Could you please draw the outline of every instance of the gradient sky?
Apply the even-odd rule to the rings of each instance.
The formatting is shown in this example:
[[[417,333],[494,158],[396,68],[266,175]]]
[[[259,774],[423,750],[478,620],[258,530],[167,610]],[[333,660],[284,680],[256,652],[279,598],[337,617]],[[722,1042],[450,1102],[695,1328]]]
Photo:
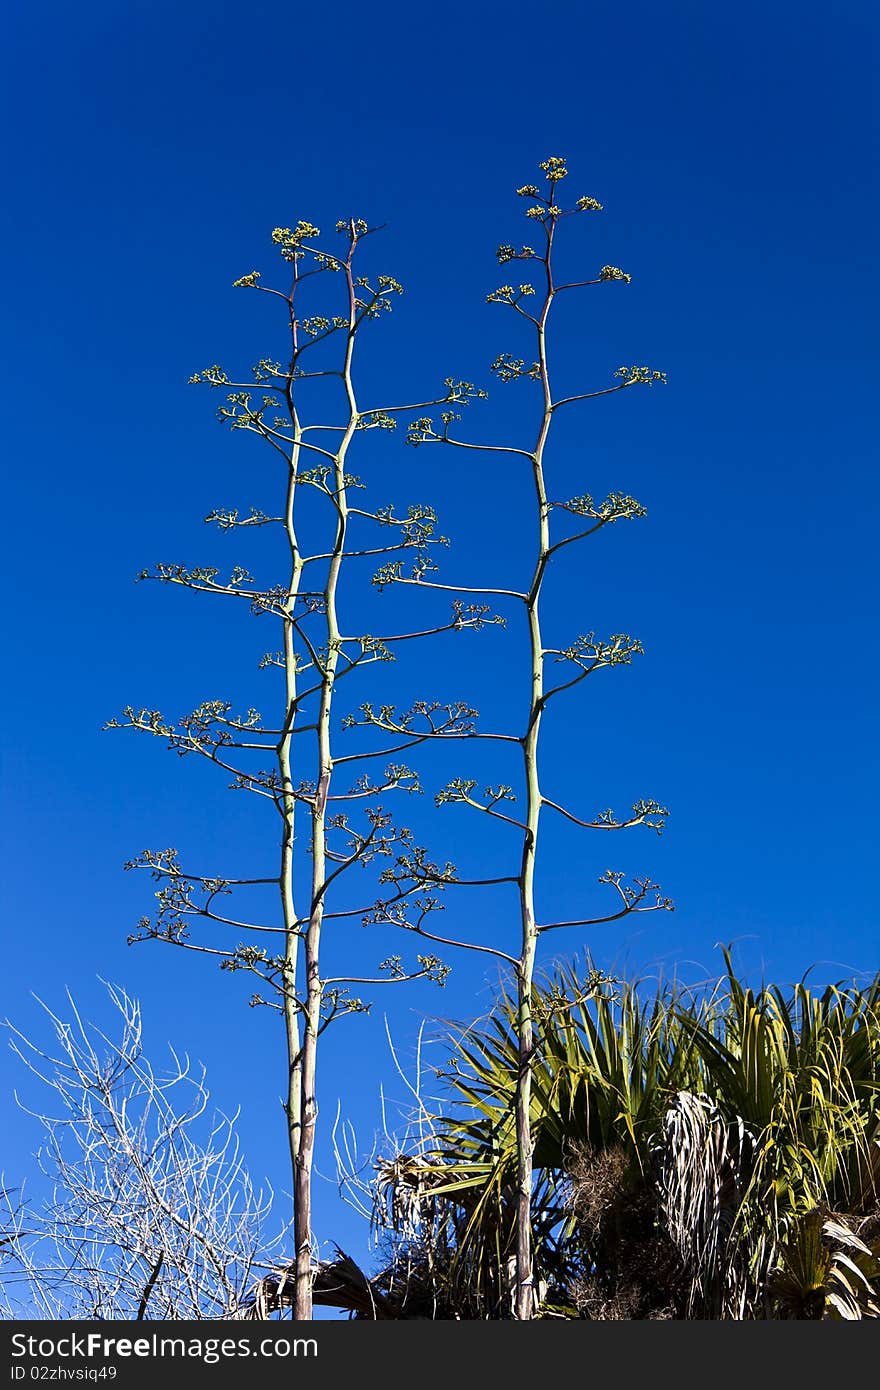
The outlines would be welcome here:
[[[286,1187],[279,1093],[283,1066],[271,1017],[248,1011],[239,983],[159,946],[126,947],[126,933],[150,904],[150,883],[120,867],[144,846],[176,845],[194,862],[271,864],[275,829],[218,780],[131,735],[101,733],[101,723],[130,701],[178,715],[207,697],[272,708],[271,678],[254,663],[277,639],[212,601],[131,582],[136,571],[159,560],[272,566],[266,534],[222,536],[200,522],[212,506],[271,505],[279,482],[254,440],[227,437],[212,418],[218,397],[186,385],[190,373],[215,360],[237,368],[284,351],[280,325],[260,299],[229,287],[242,272],[273,269],[270,228],[306,217],[325,227],[352,215],[388,226],[364,254],[373,271],[396,274],[407,293],[370,339],[363,394],[417,399],[449,374],[491,385],[491,398],[464,422],[482,438],[504,437],[528,421],[529,385],[495,387],[486,369],[498,351],[531,348],[486,293],[503,279],[492,256],[497,243],[529,238],[514,191],[549,153],[568,157],[571,193],[598,197],[606,211],[567,228],[565,257],[590,273],[610,261],[634,277],[563,307],[553,350],[566,388],[599,387],[623,361],[666,370],[669,386],[593,402],[561,425],[550,467],[562,491],[631,492],[649,508],[647,520],[615,526],[557,566],[547,592],[554,634],[633,632],[647,653],[632,668],[604,674],[547,719],[546,789],[586,812],[652,795],[673,812],[662,839],[637,831],[610,844],[555,825],[543,848],[541,889],[547,909],[576,914],[606,864],[659,878],[678,908],[594,935],[548,939],[545,961],[590,949],[602,967],[700,979],[718,972],[723,941],[752,981],[871,975],[878,967],[875,885],[876,753],[876,366],[875,6],[783,2],[473,6],[460,14],[386,4],[324,8],[89,1],[17,9],[7,17],[2,93],[7,197],[2,220],[6,477],[3,966],[0,1012],[26,1031],[40,1027],[30,990],[58,1008],[68,987],[84,1011],[106,1019],[99,975],[139,996],[155,1061],[169,1042],[205,1062],[218,1105],[242,1108],[241,1131],[253,1172]],[[377,502],[434,501],[453,544],[442,577],[500,584],[512,579],[528,536],[526,480],[511,465],[478,467],[386,437],[368,452]],[[320,1075],[324,1136],[339,1099],[367,1148],[379,1119],[379,1084],[396,1096],[382,1015],[406,1060],[422,1017],[467,1019],[489,1007],[493,974],[460,955],[444,995],[420,985],[329,1032]],[[523,709],[522,632],[514,621],[507,633],[461,634],[400,667],[411,693],[473,699],[490,723]],[[9,1099],[20,1069],[0,1052],[6,1181],[26,1172],[37,1131]],[[471,869],[482,863],[479,828],[455,807],[435,821],[426,801],[434,851]],[[365,1234],[327,1181],[317,1184],[317,1235],[362,1252]],[[515,941],[510,899],[472,900],[458,920],[494,940]],[[488,777],[469,753],[450,766],[420,762],[429,791],[452,772]],[[382,953],[362,936],[334,947],[366,961]],[[386,693],[365,675],[358,701]]]

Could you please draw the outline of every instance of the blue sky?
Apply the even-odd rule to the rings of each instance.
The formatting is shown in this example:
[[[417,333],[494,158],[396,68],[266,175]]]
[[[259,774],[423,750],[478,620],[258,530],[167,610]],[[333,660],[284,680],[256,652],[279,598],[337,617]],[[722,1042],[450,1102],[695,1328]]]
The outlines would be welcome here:
[[[637,832],[610,845],[555,827],[541,867],[544,902],[567,913],[608,863],[658,878],[678,908],[591,938],[553,939],[550,958],[590,948],[601,966],[701,978],[720,969],[716,942],[736,942],[736,959],[753,979],[835,978],[876,971],[876,452],[870,418],[875,382],[875,111],[871,104],[872,5],[740,4],[473,6],[466,17],[382,4],[299,14],[263,4],[91,4],[76,10],[52,3],[8,17],[3,88],[7,195],[2,224],[7,473],[3,914],[5,946],[0,1015],[36,1027],[31,989],[55,1006],[69,987],[87,1012],[102,1010],[100,975],[140,996],[155,1057],[168,1041],[204,1060],[219,1104],[242,1107],[242,1133],[254,1170],[285,1186],[279,1074],[271,1020],[245,1008],[245,990],[196,961],[124,941],[151,898],[149,883],[120,869],[142,847],[169,845],[220,866],[271,861],[274,828],[201,770],[101,724],[129,701],[179,714],[208,697],[272,708],[271,679],[254,664],[275,638],[209,601],[131,582],[137,570],[158,560],[272,565],[262,532],[246,546],[201,525],[211,506],[263,504],[278,484],[255,442],[226,437],[213,419],[216,398],[185,383],[209,361],[241,366],[282,351],[281,327],[262,301],[229,287],[242,272],[273,269],[270,228],[306,217],[325,227],[352,215],[388,225],[368,251],[371,269],[399,277],[407,293],[370,340],[363,392],[417,399],[448,374],[486,383],[498,351],[530,348],[486,295],[500,280],[493,248],[527,235],[514,191],[549,153],[567,156],[572,191],[598,197],[606,211],[569,228],[565,256],[590,272],[609,261],[634,275],[561,311],[553,350],[566,388],[601,386],[620,362],[644,362],[668,372],[669,386],[594,402],[561,425],[551,466],[569,491],[630,491],[649,507],[646,520],[615,527],[557,567],[547,593],[556,633],[632,631],[647,652],[631,669],[606,674],[547,721],[547,790],[589,811],[653,795],[673,811],[662,839]],[[434,501],[453,543],[443,575],[502,584],[520,563],[528,490],[514,470],[477,469],[385,438],[369,452],[378,501]],[[342,1103],[368,1144],[383,1080],[393,1093],[382,1014],[406,1057],[422,1016],[468,1018],[489,1006],[491,979],[461,956],[444,994],[413,988],[330,1033],[321,1064],[323,1121]],[[402,663],[400,679],[416,694],[473,699],[488,719],[513,715],[523,697],[522,635],[515,623]],[[528,424],[528,386],[493,387],[467,423],[486,439]],[[465,813],[448,807],[440,821],[417,809],[439,854],[473,868],[483,853]],[[318,1235],[361,1249],[363,1233],[326,1183],[318,1189]],[[4,1102],[6,1178],[25,1169],[35,1130]],[[500,939],[516,926],[502,895],[466,908]],[[18,1078],[13,1059],[0,1055],[2,1095]],[[374,948],[362,938],[333,946],[367,960]],[[487,777],[468,753],[451,771]],[[428,788],[445,771],[422,762]]]

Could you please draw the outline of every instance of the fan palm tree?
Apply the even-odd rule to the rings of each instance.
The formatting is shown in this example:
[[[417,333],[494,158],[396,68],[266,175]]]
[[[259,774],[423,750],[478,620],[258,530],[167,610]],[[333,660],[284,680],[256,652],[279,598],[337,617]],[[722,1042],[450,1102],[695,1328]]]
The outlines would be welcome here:
[[[539,1316],[572,1318],[860,1318],[880,1315],[880,975],[866,987],[833,985],[816,992],[803,982],[787,993],[772,985],[753,991],[739,980],[725,951],[725,974],[713,989],[690,994],[672,984],[648,989],[638,981],[611,981],[598,971],[561,968],[532,992],[537,1038],[530,1094],[535,1174],[532,1210]],[[390,1257],[380,1274],[369,1280],[342,1253],[319,1270],[316,1296],[361,1317],[509,1318],[514,1287],[515,1085],[518,1062],[515,996],[503,989],[487,1022],[455,1032],[444,1074],[448,1103],[416,1145],[378,1165],[375,1189],[377,1223],[390,1235]]]

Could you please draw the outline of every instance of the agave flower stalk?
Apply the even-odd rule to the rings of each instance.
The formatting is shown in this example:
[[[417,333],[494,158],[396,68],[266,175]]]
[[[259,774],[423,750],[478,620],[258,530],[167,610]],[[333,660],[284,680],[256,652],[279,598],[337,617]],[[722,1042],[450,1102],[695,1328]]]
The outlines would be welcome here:
[[[399,718],[397,743],[339,757],[333,743],[334,700],[339,681],[377,662],[393,661],[396,644],[486,625],[486,606],[455,604],[451,621],[384,637],[346,634],[340,620],[340,585],[347,561],[377,556],[394,569],[400,552],[414,552],[417,573],[429,567],[430,547],[443,543],[432,507],[416,503],[400,518],[391,507],[352,507],[349,493],[364,484],[348,472],[349,455],[359,431],[395,428],[395,413],[471,399],[471,384],[447,381],[438,397],[397,407],[360,410],[353,372],[356,340],[364,324],[382,316],[403,288],[392,276],[354,276],[354,257],[371,229],[354,218],[336,227],[348,242],[344,255],[323,249],[311,222],[274,230],[273,240],[293,277],[287,291],[264,286],[254,271],[234,283],[282,300],[290,338],[287,363],[262,358],[252,370],[252,381],[234,381],[216,364],[190,379],[227,392],[218,415],[231,429],[257,435],[283,461],[284,501],[278,516],[216,508],[206,519],[224,530],[280,525],[287,554],[287,579],[265,588],[240,565],[223,581],[217,568],[161,564],[140,576],[249,604],[254,614],[269,614],[281,624],[281,649],[264,655],[259,666],[282,671],[283,695],[278,720],[270,726],[254,708],[239,715],[224,701],[209,700],[174,724],[156,710],[128,708],[107,727],[128,727],[163,738],[180,755],[198,754],[233,777],[232,787],[251,792],[270,804],[281,822],[278,874],[254,879],[185,871],[175,850],[146,851],[126,867],[147,869],[159,884],[157,914],[143,919],[131,940],[156,939],[214,958],[225,971],[251,973],[270,994],[250,999],[282,1015],[286,1049],[285,1113],[293,1181],[295,1260],[289,1274],[296,1318],[312,1316],[313,1249],[312,1182],[318,1112],[317,1075],[319,1038],[332,1021],[368,1008],[354,987],[429,979],[442,984],[449,970],[435,954],[419,955],[410,967],[396,954],[381,963],[375,976],[329,975],[322,961],[322,936],[328,919],[343,928],[358,920],[395,923],[401,906],[418,888],[387,872],[378,881],[387,887],[371,903],[327,905],[348,869],[398,854],[429,865],[426,853],[382,806],[385,793],[420,790],[417,774],[405,764],[387,759],[433,738],[459,738],[471,730],[474,712],[462,702],[444,706],[425,700]],[[303,284],[317,274],[334,276],[344,284],[345,313],[328,317],[302,312]],[[220,909],[224,897],[275,884],[280,898],[280,920],[266,922]],[[329,543],[319,536],[310,553],[301,544],[298,499],[308,487],[325,500],[333,523]],[[336,421],[304,421],[302,395],[320,377],[340,383],[345,407]],[[340,361],[311,370],[306,352],[331,339],[343,343]],[[351,518],[383,528],[379,545],[349,539]],[[351,785],[337,789],[337,768],[358,761],[368,769]],[[307,863],[300,864],[295,852],[300,806],[307,817]],[[227,946],[222,932],[233,929],[247,940]],[[437,903],[423,902],[418,918],[422,923]],[[195,925],[212,927],[211,937],[192,936]],[[275,761],[270,771],[252,765],[259,757]],[[368,771],[378,761],[385,764],[381,776]],[[365,715],[347,723],[379,724]]]
[[[615,493],[599,504],[587,493],[563,502],[554,501],[547,480],[548,451],[556,415],[562,407],[644,385],[665,382],[665,374],[645,366],[619,367],[610,385],[566,397],[554,396],[548,348],[549,321],[554,302],[562,292],[613,282],[630,282],[630,275],[607,264],[592,278],[560,284],[554,278],[553,250],[561,220],[602,210],[595,198],[583,197],[566,209],[557,200],[558,185],[568,172],[563,159],[553,156],[540,164],[546,180],[545,191],[530,183],[516,191],[529,202],[525,213],[542,238],[541,250],[504,244],[496,251],[499,264],[520,263],[537,270],[542,282],[540,292],[531,282],[501,285],[487,296],[488,302],[504,305],[527,322],[536,347],[532,364],[508,352],[498,355],[491,369],[503,384],[528,379],[540,386],[541,403],[535,436],[529,446],[473,443],[452,436],[456,416],[445,412],[439,429],[428,416],[413,421],[408,441],[414,445],[437,444],[523,460],[532,477],[534,548],[530,574],[524,584],[497,588],[492,592],[518,602],[524,610],[527,630],[528,700],[523,732],[507,736],[521,748],[525,807],[521,820],[500,810],[504,802],[515,800],[511,786],[488,787],[482,801],[474,796],[475,780],[455,779],[437,797],[438,802],[458,802],[507,823],[520,834],[519,872],[508,880],[517,884],[520,946],[516,956],[494,950],[514,966],[517,986],[516,1028],[519,1058],[515,1103],[517,1147],[515,1235],[516,1286],[511,1300],[514,1317],[528,1320],[537,1308],[531,1220],[534,1174],[531,1122],[531,1092],[535,1039],[532,999],[539,937],[545,931],[610,923],[637,912],[671,909],[672,904],[647,877],[627,883],[623,874],[609,869],[600,880],[618,895],[617,910],[603,915],[540,923],[536,908],[536,877],[540,831],[545,807],[584,829],[620,830],[641,824],[660,831],[669,812],[653,799],[636,801],[631,815],[617,816],[609,810],[587,819],[544,795],[539,756],[542,721],[549,702],[603,668],[628,664],[642,651],[641,642],[623,633],[599,640],[594,632],[580,635],[565,648],[546,648],[542,634],[542,600],[548,563],[555,553],[619,520],[644,516],[645,508],[632,497]],[[553,512],[576,517],[581,527],[575,534],[551,535]],[[563,677],[553,686],[547,670],[549,662],[564,664]],[[474,950],[493,949],[481,944],[458,942]],[[532,313],[527,306],[535,299],[540,306]]]

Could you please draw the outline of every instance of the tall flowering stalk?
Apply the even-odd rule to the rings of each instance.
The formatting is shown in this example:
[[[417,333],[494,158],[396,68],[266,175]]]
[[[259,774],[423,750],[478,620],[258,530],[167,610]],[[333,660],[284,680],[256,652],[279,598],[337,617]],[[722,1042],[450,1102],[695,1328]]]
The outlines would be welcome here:
[[[652,799],[636,801],[629,816],[618,817],[611,810],[587,819],[546,796],[541,774],[540,737],[544,715],[550,703],[601,669],[627,665],[642,651],[641,642],[625,633],[599,639],[594,632],[578,635],[566,648],[545,647],[542,635],[542,599],[547,567],[554,554],[618,521],[645,516],[645,508],[632,497],[614,492],[599,504],[587,493],[561,502],[554,500],[547,478],[548,452],[557,412],[572,405],[644,385],[665,382],[665,374],[641,365],[618,368],[610,385],[564,397],[554,395],[548,347],[550,317],[556,299],[565,292],[632,279],[617,267],[605,265],[590,279],[557,283],[552,259],[561,221],[574,216],[600,212],[601,204],[586,195],[567,208],[558,202],[559,183],[568,175],[564,160],[553,156],[542,163],[545,190],[528,183],[516,191],[529,202],[525,213],[540,238],[540,247],[501,245],[496,253],[499,264],[526,264],[537,272],[539,283],[504,284],[488,295],[488,301],[508,307],[527,324],[535,346],[533,362],[502,352],[491,370],[503,384],[523,379],[537,383],[542,397],[532,443],[483,445],[457,439],[450,433],[456,416],[446,413],[438,430],[430,417],[419,417],[411,426],[409,440],[415,446],[430,444],[511,456],[521,462],[531,475],[534,504],[534,547],[530,568],[521,587],[493,590],[516,602],[524,614],[527,633],[528,699],[522,731],[506,737],[521,747],[525,812],[519,820],[500,808],[515,798],[511,786],[488,787],[482,800],[475,796],[476,780],[454,779],[438,794],[438,803],[461,803],[511,826],[520,837],[519,872],[512,877],[518,896],[520,947],[516,957],[495,949],[515,970],[517,993],[516,1027],[519,1063],[515,1097],[516,1155],[515,1242],[516,1283],[510,1306],[516,1319],[531,1319],[538,1303],[530,1213],[534,1181],[531,1100],[535,1036],[533,988],[538,942],[542,934],[568,927],[584,928],[613,922],[637,913],[673,908],[648,877],[627,882],[623,874],[610,869],[599,879],[617,895],[616,909],[604,915],[540,922],[536,908],[536,875],[540,834],[546,808],[585,829],[612,831],[642,825],[661,832],[668,810]],[[578,530],[559,536],[551,523],[559,517],[575,517]],[[554,685],[551,668],[563,664],[562,678]],[[493,949],[472,942],[471,949]]]
[[[415,503],[400,517],[391,505],[368,509],[353,505],[350,494],[365,485],[347,470],[355,442],[363,431],[394,429],[398,413],[468,401],[479,394],[469,383],[447,380],[441,394],[427,401],[363,410],[353,381],[356,347],[362,328],[388,311],[403,288],[392,276],[356,276],[355,256],[371,229],[354,218],[336,227],[347,243],[345,253],[328,252],[311,222],[274,230],[272,238],[292,276],[286,290],[263,286],[259,272],[249,272],[234,284],[277,298],[284,307],[289,344],[286,362],[261,358],[248,381],[234,381],[216,364],[190,378],[226,393],[218,417],[233,430],[257,435],[279,460],[284,492],[278,515],[216,508],[206,519],[226,531],[246,527],[280,527],[288,565],[285,581],[266,588],[239,565],[224,579],[217,568],[161,564],[139,576],[248,604],[254,615],[269,615],[279,623],[281,647],[262,656],[260,667],[280,670],[282,689],[277,719],[268,725],[255,708],[238,715],[226,701],[209,700],[173,724],[157,710],[128,708],[107,727],[127,727],[161,737],[180,755],[198,754],[233,777],[231,785],[267,801],[278,820],[280,846],[276,873],[256,879],[185,870],[175,850],[146,851],[126,867],[146,869],[158,883],[156,915],[143,918],[132,940],[154,939],[216,959],[223,970],[253,975],[263,989],[249,1001],[280,1013],[286,1045],[285,1114],[293,1181],[295,1250],[293,1309],[299,1320],[312,1317],[313,1246],[312,1182],[318,1113],[317,1082],[319,1039],[331,1021],[369,1008],[354,989],[427,978],[442,984],[449,970],[435,954],[419,955],[410,967],[396,954],[382,962],[374,978],[325,971],[321,942],[329,923],[340,929],[359,921],[398,923],[403,904],[415,899],[421,931],[438,899],[419,895],[426,874],[441,887],[452,874],[433,865],[407,828],[396,825],[381,799],[394,791],[419,792],[418,776],[395,756],[428,740],[468,737],[475,713],[463,702],[444,705],[424,700],[396,717],[394,745],[339,756],[334,745],[333,719],[337,685],[364,667],[393,661],[398,644],[496,623],[487,606],[455,600],[449,621],[390,636],[347,635],[340,613],[341,583],[349,561],[376,555],[397,574],[400,552],[412,552],[416,576],[430,568],[430,548],[443,543],[432,507]],[[375,860],[418,865],[419,874],[407,881],[395,867],[379,874],[379,898],[352,906],[336,896],[344,873]],[[341,313],[329,317],[306,312],[307,282],[319,275],[343,283]],[[269,922],[223,908],[230,895],[275,887],[278,915]],[[302,489],[310,489],[324,499],[330,519],[328,540],[310,533],[304,548],[300,524]],[[335,421],[308,418],[309,389],[334,381],[343,404]],[[379,526],[378,544],[352,538],[352,524]],[[296,854],[298,817],[307,817],[306,855]],[[366,704],[355,723],[386,727]],[[335,359],[314,361],[316,348],[341,345]],[[357,761],[366,769],[351,782],[339,781]],[[228,945],[230,931],[244,938]]]

